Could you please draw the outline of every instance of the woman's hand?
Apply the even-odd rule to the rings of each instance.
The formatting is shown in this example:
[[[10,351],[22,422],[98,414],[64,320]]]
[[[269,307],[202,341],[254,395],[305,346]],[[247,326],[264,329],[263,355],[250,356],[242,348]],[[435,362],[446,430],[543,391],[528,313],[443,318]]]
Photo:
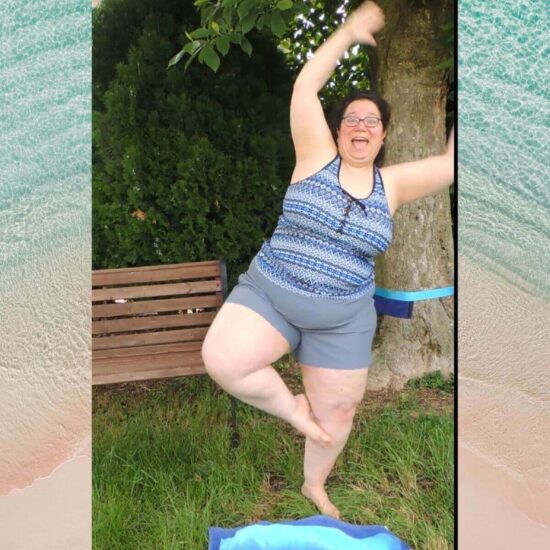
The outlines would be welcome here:
[[[383,11],[378,5],[371,1],[367,0],[349,16],[341,28],[351,37],[354,43],[369,44],[367,45],[376,46],[376,42],[373,35],[378,32],[383,28],[385,21]]]

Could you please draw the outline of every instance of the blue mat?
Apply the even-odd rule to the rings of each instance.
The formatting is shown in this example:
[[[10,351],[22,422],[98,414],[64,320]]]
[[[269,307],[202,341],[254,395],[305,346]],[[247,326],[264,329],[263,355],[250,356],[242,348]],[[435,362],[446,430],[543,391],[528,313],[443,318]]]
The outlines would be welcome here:
[[[384,526],[365,526],[353,525],[325,516],[314,516],[298,520],[284,521],[277,523],[263,522],[233,529],[213,527],[209,529],[209,545],[208,550],[409,550],[408,546]]]

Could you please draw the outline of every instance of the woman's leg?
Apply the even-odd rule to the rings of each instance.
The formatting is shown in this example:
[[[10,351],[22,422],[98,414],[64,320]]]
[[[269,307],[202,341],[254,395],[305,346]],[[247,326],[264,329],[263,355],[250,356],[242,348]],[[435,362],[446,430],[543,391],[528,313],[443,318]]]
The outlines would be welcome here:
[[[206,336],[202,349],[202,357],[208,373],[223,389],[239,399],[268,413],[279,417],[288,422],[318,445],[328,445],[332,440],[313,420],[308,402],[304,395],[293,395],[276,371],[270,364],[290,351],[289,344],[282,334],[260,315],[246,306],[234,303],[225,303],[217,314]]]
[[[312,439],[306,437],[304,460],[304,483],[301,492],[314,503],[323,514],[338,518],[340,513],[328,497],[324,487],[326,480],[346,442],[351,430],[356,407],[362,400],[366,386],[367,375],[368,369],[348,370],[330,369],[301,365],[305,390],[315,419],[321,428],[331,436],[333,441],[330,446],[322,447]]]

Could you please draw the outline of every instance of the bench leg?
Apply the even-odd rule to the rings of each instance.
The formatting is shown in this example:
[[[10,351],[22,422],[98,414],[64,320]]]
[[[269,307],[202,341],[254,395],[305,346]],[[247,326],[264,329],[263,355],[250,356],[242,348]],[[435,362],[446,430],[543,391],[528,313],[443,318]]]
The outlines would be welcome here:
[[[231,448],[236,448],[239,444],[240,437],[238,432],[237,423],[237,402],[236,397],[230,396],[231,404],[231,426],[232,430],[231,439]]]

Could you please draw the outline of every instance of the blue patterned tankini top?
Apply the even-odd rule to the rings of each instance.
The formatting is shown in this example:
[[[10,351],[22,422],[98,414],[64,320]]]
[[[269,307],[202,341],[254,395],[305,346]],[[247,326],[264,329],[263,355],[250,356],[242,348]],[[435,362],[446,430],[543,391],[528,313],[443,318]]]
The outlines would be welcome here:
[[[338,155],[333,161],[313,175],[289,186],[283,202],[283,210],[277,226],[270,239],[264,242],[254,261],[260,272],[273,283],[301,295],[345,299],[356,299],[368,293],[374,286],[374,257],[388,249],[392,235],[392,222],[379,168],[374,167],[374,179],[372,193],[366,198],[355,198],[342,188],[339,181],[341,159]]]

